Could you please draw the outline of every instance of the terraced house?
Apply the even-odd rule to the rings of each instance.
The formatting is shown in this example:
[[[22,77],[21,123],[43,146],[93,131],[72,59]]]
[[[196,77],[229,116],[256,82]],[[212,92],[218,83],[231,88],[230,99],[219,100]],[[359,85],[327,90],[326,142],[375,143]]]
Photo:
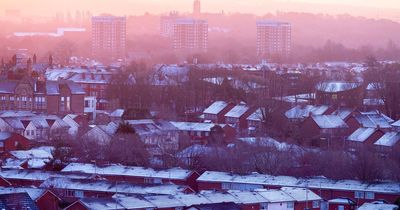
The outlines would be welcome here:
[[[13,80],[0,81],[0,110],[10,110],[33,111],[44,112],[52,114],[66,114],[68,113],[83,114],[84,110],[84,103],[85,91],[80,86],[73,82],[61,80],[56,82],[52,81],[37,81],[32,78],[27,77],[23,79],[12,81]]]

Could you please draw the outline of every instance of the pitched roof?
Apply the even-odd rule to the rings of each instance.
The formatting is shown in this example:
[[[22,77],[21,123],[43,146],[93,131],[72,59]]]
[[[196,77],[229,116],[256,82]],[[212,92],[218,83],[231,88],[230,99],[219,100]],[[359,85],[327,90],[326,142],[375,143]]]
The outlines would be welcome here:
[[[205,114],[218,114],[224,109],[228,106],[228,102],[227,104],[225,101],[216,101],[208,107],[202,112]]]
[[[61,172],[80,172],[89,174],[93,174],[95,173],[101,175],[129,176],[144,177],[152,178],[173,179],[185,179],[189,177],[193,173],[192,171],[179,168],[172,168],[164,170],[157,170],[150,168],[130,166],[126,166],[114,164],[101,166],[92,164],[82,163],[69,163]]]
[[[45,188],[49,188],[66,189],[87,191],[106,192],[116,192],[126,194],[135,194],[146,195],[150,194],[165,195],[173,195],[183,193],[189,188],[187,186],[183,186],[171,184],[153,185],[146,185],[134,184],[126,182],[117,182],[105,180],[83,179],[77,179],[62,177],[50,177],[43,182],[39,187]]]
[[[348,126],[339,116],[335,115],[316,115],[312,116],[313,121],[322,129],[326,129],[341,128],[348,128]]]
[[[386,133],[379,139],[373,144],[381,146],[386,146],[391,147],[395,145],[399,142],[400,138],[400,133],[398,132],[390,132]]]
[[[13,135],[9,132],[0,132],[0,141],[3,141],[8,139]]]
[[[239,118],[243,115],[250,109],[247,105],[243,104],[238,104],[225,114],[224,116],[227,117]]]
[[[365,191],[386,193],[391,194],[395,194],[400,193],[400,182],[390,182],[368,183],[363,182],[354,180],[333,180],[322,177],[300,178],[293,177],[287,176],[276,176],[261,174],[256,173],[248,175],[241,175],[224,172],[210,171],[206,171],[196,180],[199,182],[206,182],[217,183],[221,182],[228,183],[239,183],[257,185],[261,187],[264,185],[284,187],[295,187],[316,189],[351,190]]]
[[[316,89],[323,92],[334,93],[339,92],[346,91],[357,88],[361,86],[361,83],[350,82],[338,81],[332,81],[328,82],[322,82],[318,84],[317,83]]]
[[[362,113],[356,116],[355,115],[355,119],[364,127],[371,128],[392,128],[391,123],[393,123],[395,121],[380,113],[373,112],[369,112],[367,113]]]
[[[362,142],[366,141],[377,129],[373,128],[359,128],[350,135],[347,139],[347,140],[351,141]]]
[[[285,116],[290,119],[302,119],[307,117],[311,115],[323,115],[329,108],[329,106],[324,105],[318,106],[308,105],[304,106],[298,105],[285,112]]]

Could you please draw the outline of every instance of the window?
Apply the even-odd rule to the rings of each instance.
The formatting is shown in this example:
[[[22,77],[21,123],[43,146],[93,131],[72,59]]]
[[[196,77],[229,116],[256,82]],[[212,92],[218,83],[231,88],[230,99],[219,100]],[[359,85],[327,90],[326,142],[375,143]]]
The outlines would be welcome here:
[[[312,208],[319,208],[320,202],[318,201],[312,201]]]
[[[75,197],[82,198],[84,197],[84,195],[83,191],[78,191],[77,189],[74,193]]]
[[[70,97],[66,97],[66,110],[69,111],[71,110]]]
[[[221,184],[222,189],[226,190],[224,189],[230,189],[231,188],[231,184],[229,183],[222,183],[222,186]]]
[[[65,99],[66,98],[62,97],[60,99],[60,111],[64,111],[65,109]]]
[[[332,97],[333,100],[337,100],[338,96],[335,94],[333,94]]]
[[[154,182],[152,178],[144,178],[144,183],[147,184],[153,184]]]
[[[288,202],[287,204],[287,208],[291,209],[294,208],[294,202]]]
[[[73,190],[66,190],[65,192],[65,196],[68,197],[74,197],[75,195],[75,191]]]
[[[374,193],[372,192],[365,192],[365,199],[374,199]]]
[[[268,203],[261,203],[260,206],[260,210],[267,210],[268,208]]]
[[[338,208],[338,210],[344,210],[344,206],[343,205],[339,205]]]
[[[162,179],[158,178],[154,178],[153,183],[156,184],[162,184]]]
[[[363,199],[364,197],[364,192],[360,191],[355,191],[355,198],[359,198]]]

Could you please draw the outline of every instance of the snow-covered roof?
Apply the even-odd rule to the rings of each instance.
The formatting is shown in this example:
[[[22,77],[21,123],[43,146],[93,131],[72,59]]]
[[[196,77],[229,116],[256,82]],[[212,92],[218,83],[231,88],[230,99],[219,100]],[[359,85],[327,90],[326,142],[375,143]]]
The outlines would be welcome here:
[[[2,169],[4,170],[0,170],[0,176],[6,179],[30,180],[43,181],[51,177],[68,177],[76,179],[88,179],[90,176],[83,174],[78,174],[74,173],[68,174],[64,174],[53,172],[37,170],[31,170],[23,169],[25,170],[7,169]]]
[[[235,183],[251,184],[260,185],[278,186],[283,187],[295,187],[317,189],[349,190],[365,191],[386,193],[391,194],[395,194],[400,193],[400,183],[396,182],[367,183],[354,180],[340,180],[336,181],[322,177],[306,178],[299,178],[287,176],[277,176],[267,175],[255,173],[248,175],[240,175],[223,172],[209,171],[205,171],[196,181],[203,182],[212,182]]]
[[[373,112],[371,113],[362,113],[356,116],[355,115],[355,119],[363,126],[361,127],[374,128],[391,128],[391,123],[393,123],[395,121],[382,114]]]
[[[361,83],[350,82],[338,81],[333,81],[329,82],[324,82],[317,84],[316,89],[323,92],[334,93],[351,90],[357,88],[361,86]]]
[[[247,105],[243,104],[238,104],[225,114],[225,117],[239,118],[243,115],[250,109]]]
[[[216,114],[214,115],[218,114],[224,109],[228,106],[228,103],[227,103],[223,101],[216,101],[208,107],[202,112],[205,114]]]
[[[112,113],[111,112],[109,116],[112,117],[117,117],[121,118],[123,115],[125,111],[124,109],[118,109],[114,110]]]
[[[317,125],[322,129],[326,129],[343,128],[348,128],[348,126],[339,116],[335,115],[313,115],[312,118]]]
[[[328,203],[332,203],[345,204],[354,204],[356,203],[352,200],[348,198],[338,198],[334,199],[328,200]]]
[[[13,135],[9,132],[0,132],[0,141],[3,141],[11,137]]]
[[[114,200],[126,209],[147,209],[147,208],[151,209],[155,207],[154,205],[142,197],[138,196],[128,196],[120,194],[117,194],[113,196],[113,198]]]
[[[398,132],[390,132],[386,133],[379,139],[373,144],[381,146],[386,146],[391,147],[395,145],[399,142],[400,138],[400,133]]]
[[[24,187],[17,187],[19,188],[11,187],[0,187],[0,194],[6,194],[17,193],[26,192],[33,201],[34,199],[34,201],[43,195],[47,190],[45,189],[32,188]]]
[[[256,121],[262,121],[263,117],[263,111],[261,111],[266,109],[263,108],[259,108],[248,117],[247,116],[247,120]]]
[[[400,127],[400,120],[397,121],[393,123],[392,122],[392,126],[396,127]]]
[[[305,201],[322,200],[322,198],[312,191],[306,188],[285,187],[284,187],[280,189],[292,197],[297,201],[302,202],[300,201]]]
[[[350,135],[347,139],[347,140],[351,141],[362,142],[366,141],[377,129],[373,128],[359,128]]]
[[[198,205],[209,204],[213,203],[212,202],[200,194],[181,194],[179,195],[174,195],[175,199],[179,200],[179,201],[187,206]]]
[[[345,120],[348,117],[353,113],[353,109],[349,108],[339,108],[333,112],[332,115],[338,115],[341,119]]]
[[[20,150],[10,151],[10,154],[19,159],[52,159],[52,154],[46,151],[39,149],[32,149],[30,150]]]
[[[197,131],[210,132],[212,128],[219,124],[208,123],[204,123],[186,122],[175,122],[171,121],[170,123],[176,127],[178,129],[176,130],[185,131]]]
[[[269,202],[273,203],[288,202],[293,202],[297,200],[283,191],[279,190],[267,190],[261,189],[256,191],[263,197],[266,198]]]
[[[298,105],[285,112],[285,116],[290,119],[302,119],[306,118],[311,115],[321,115],[325,113],[329,108],[330,107],[325,105],[319,106],[308,105],[304,106]]]
[[[246,191],[241,191],[231,190],[229,191],[228,191],[235,199],[239,201],[239,203],[246,204],[262,203],[266,203],[270,201],[256,192]]]
[[[176,197],[170,195],[166,195],[160,196],[162,195],[158,195],[156,196],[145,196],[144,198],[148,201],[154,205],[158,208],[167,208],[184,207],[185,205],[185,204],[174,198]]]
[[[230,193],[226,192],[205,191],[204,191],[200,192],[200,194],[209,200],[214,203],[230,203],[230,202],[234,203],[238,203],[238,200],[233,196]]]
[[[376,203],[365,203],[359,207],[358,206],[358,210],[395,210],[399,208],[397,205],[392,204]]]
[[[129,194],[138,194],[145,195],[149,194],[168,195],[173,195],[183,193],[187,188],[186,186],[182,186],[170,184],[156,185],[147,186],[143,185],[134,184],[125,182],[116,182],[104,180],[82,179],[74,179],[62,177],[52,177],[45,180],[39,187],[46,188],[51,188],[66,189],[87,191],[108,192],[113,192]]]
[[[125,207],[121,205],[113,199],[111,198],[81,198],[78,202],[80,203],[88,209],[93,210],[121,210],[126,209]]]
[[[179,179],[183,180],[188,178],[193,172],[189,170],[185,170],[180,168],[172,168],[164,170],[155,170],[151,168],[137,167],[131,166],[127,166],[112,164],[113,165],[100,166],[92,164],[84,163],[69,163],[61,172],[80,172],[90,174],[108,175],[121,176],[149,177],[150,178],[175,179]]]
[[[383,99],[375,98],[369,99],[370,98],[366,99],[363,99],[363,105],[368,106],[381,106],[385,104],[385,103]]]

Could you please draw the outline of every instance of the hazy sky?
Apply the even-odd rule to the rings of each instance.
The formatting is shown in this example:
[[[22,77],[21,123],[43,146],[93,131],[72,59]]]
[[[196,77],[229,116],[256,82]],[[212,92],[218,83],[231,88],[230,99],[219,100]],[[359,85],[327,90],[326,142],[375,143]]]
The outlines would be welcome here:
[[[372,17],[384,17],[400,20],[400,0],[202,0],[202,11],[219,12],[223,10],[226,12],[243,12],[261,14],[277,11],[293,11],[318,12],[335,14],[340,13],[347,13]],[[53,15],[57,12],[65,12],[69,11],[72,13],[76,10],[89,10],[96,14],[106,12],[119,15],[124,14],[143,14],[144,12],[157,13],[164,13],[173,10],[188,12],[192,10],[192,4],[193,0],[0,0],[0,10],[11,9],[20,9],[23,14],[47,15]]]

